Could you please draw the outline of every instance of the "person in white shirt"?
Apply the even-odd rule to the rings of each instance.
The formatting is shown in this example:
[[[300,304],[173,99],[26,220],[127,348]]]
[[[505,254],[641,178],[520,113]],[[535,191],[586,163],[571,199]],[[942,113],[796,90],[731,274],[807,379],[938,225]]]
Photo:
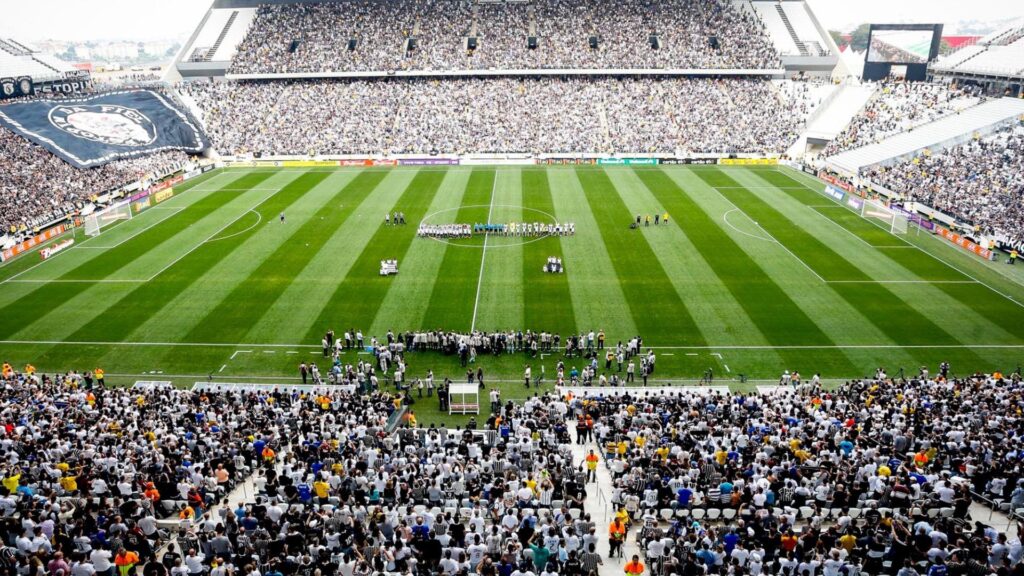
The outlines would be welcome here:
[[[107,576],[112,573],[113,565],[111,561],[112,555],[110,551],[102,549],[93,549],[90,555],[90,561],[93,565],[98,576]]]

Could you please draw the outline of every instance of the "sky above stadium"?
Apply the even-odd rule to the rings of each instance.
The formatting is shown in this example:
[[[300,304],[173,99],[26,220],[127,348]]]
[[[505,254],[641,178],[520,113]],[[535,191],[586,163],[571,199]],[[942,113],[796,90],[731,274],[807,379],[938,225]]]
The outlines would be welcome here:
[[[0,23],[0,36],[26,40],[62,39],[76,42],[101,39],[110,40],[183,39],[194,29],[211,3],[207,0],[33,0],[29,2],[11,1]],[[844,0],[808,0],[825,27],[847,31],[862,22],[894,23],[917,22],[940,22],[947,25],[947,33],[956,33],[958,22],[996,21],[1024,15],[1024,8],[1006,0],[979,0],[972,2],[957,0],[862,0],[855,2]]]

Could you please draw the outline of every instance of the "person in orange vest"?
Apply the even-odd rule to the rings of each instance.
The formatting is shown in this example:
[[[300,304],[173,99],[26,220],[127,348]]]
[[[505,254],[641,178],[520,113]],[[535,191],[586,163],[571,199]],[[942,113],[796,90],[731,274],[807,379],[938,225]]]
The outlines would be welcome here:
[[[592,482],[596,481],[596,471],[599,459],[599,458],[595,453],[593,449],[591,449],[585,459],[587,464],[588,472],[588,482]]]
[[[640,560],[638,555],[634,554],[631,561],[626,564],[624,568],[625,574],[629,576],[640,576],[644,573],[645,567],[643,563]]]
[[[270,467],[272,466],[276,458],[276,454],[269,444],[263,448],[261,455],[263,459],[265,466]]]
[[[128,576],[134,573],[134,568],[139,561],[139,557],[135,552],[127,551],[123,547],[119,548],[115,557],[115,565],[118,570],[119,576]]]
[[[4,362],[2,366],[2,376],[7,379],[13,375],[13,367],[9,362]]]
[[[156,488],[153,482],[146,482],[146,488],[143,494],[145,498],[149,499],[154,504],[160,500],[160,493]]]
[[[30,377],[34,375],[36,371],[36,367],[30,363],[25,365],[24,372],[25,374]]]
[[[104,387],[105,383],[104,379],[105,375],[104,371],[100,368],[96,368],[94,371],[94,375],[98,386]]]
[[[614,518],[609,527],[609,543],[610,541],[609,557],[613,557],[617,554],[621,558],[623,553],[622,548],[624,542],[626,538],[626,526],[619,517]]]

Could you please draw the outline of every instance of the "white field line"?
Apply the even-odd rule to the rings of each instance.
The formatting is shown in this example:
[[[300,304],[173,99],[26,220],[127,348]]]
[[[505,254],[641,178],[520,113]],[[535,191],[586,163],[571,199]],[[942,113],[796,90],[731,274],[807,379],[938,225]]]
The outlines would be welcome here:
[[[892,344],[847,344],[805,345],[709,345],[702,346],[680,345],[644,346],[656,350],[720,350],[724,351],[735,350],[794,350],[891,349],[1024,349],[1024,344],[987,343],[989,344],[937,344],[933,345],[921,344],[908,345]],[[96,341],[38,340],[0,340],[0,344],[13,345],[42,345],[136,347],[184,347],[237,348],[241,346],[263,349],[297,348],[310,349],[310,354],[320,354],[321,346],[290,343],[221,343]],[[251,353],[253,350],[239,350],[235,353]],[[698,355],[695,351],[685,355]]]
[[[117,284],[144,283],[148,280],[125,279],[127,280],[102,279],[100,280],[80,279],[62,279],[46,280],[10,279],[4,282],[7,283],[42,284],[61,283],[79,283],[96,284],[100,283]]]
[[[240,354],[252,353],[252,350],[237,350],[231,355],[230,360],[234,360],[237,355]]]
[[[146,282],[150,282],[159,276],[168,269],[193,252],[200,247],[204,245],[223,231],[232,225],[257,207],[261,205],[282,190],[284,187],[276,189],[258,202],[249,209],[217,230],[212,234],[178,257],[176,258],[146,280]]]
[[[958,272],[971,279],[975,282],[982,285],[1020,307],[1024,307],[1024,303],[1020,302],[1009,295],[978,279],[975,276],[952,264],[946,260],[912,243],[908,243],[914,248],[946,265],[950,268]],[[1021,284],[1018,280],[1012,278],[992,267],[992,270],[1016,284]],[[891,234],[891,231],[887,230],[877,223],[867,219],[867,221],[883,230],[885,230]],[[805,184],[804,187],[809,190],[814,191],[810,186]],[[783,171],[776,169],[777,172],[785,174]]]
[[[751,221],[775,243],[788,253],[823,283],[827,282],[824,278],[805,262],[794,253],[790,249],[780,242],[769,232],[755,220],[723,194],[715,187],[710,187],[735,209],[739,211]]]
[[[206,190],[197,190],[193,189],[193,191],[208,192],[236,192],[259,191],[271,191],[275,188],[265,187],[255,187],[253,188],[214,188]]]
[[[828,284],[978,284],[977,280],[829,280]]]
[[[731,223],[728,218],[729,214],[740,211],[735,208],[725,212],[722,217],[724,223],[738,233],[745,235],[749,237],[768,242],[774,242],[773,238],[767,238],[746,232],[738,228]],[[747,216],[748,220],[749,216]]]
[[[482,285],[482,280],[485,267],[485,263],[489,234],[485,234],[485,238],[482,249],[481,261],[479,273],[471,326],[471,332],[475,331],[475,324],[478,312],[479,301]],[[498,177],[496,173],[492,185],[487,223],[490,223],[494,205],[494,199]]]
[[[242,234],[251,230],[260,224],[262,220],[262,213],[254,209],[248,211],[257,215],[257,221],[252,225],[240,231],[230,235],[218,238],[212,238],[206,242],[214,242],[223,240],[231,238]]]
[[[155,222],[144,227],[118,242],[112,245],[106,246],[86,246],[87,243],[102,236],[95,236],[84,241],[77,247],[88,249],[110,249],[115,248],[134,238],[149,229],[169,219],[175,215],[185,210],[188,207],[159,207],[160,210],[173,211],[171,214],[160,219]],[[154,207],[148,210],[154,210],[158,209],[158,207]]]
[[[819,208],[808,206],[811,210],[814,213],[858,240],[865,245],[873,248],[877,248],[877,246],[872,245],[861,237],[819,211]],[[845,210],[846,208],[837,204],[828,208],[841,208]],[[908,247],[911,244],[904,241]]]

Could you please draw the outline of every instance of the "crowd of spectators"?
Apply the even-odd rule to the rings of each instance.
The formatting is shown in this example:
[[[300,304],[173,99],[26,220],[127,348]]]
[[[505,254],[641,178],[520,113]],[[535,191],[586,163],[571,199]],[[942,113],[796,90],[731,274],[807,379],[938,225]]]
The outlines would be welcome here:
[[[671,78],[500,78],[414,80],[406,79],[270,82],[190,83],[180,86],[203,110],[206,127],[217,149],[224,154],[277,154],[466,153],[513,152],[523,153],[646,152],[677,153],[782,152],[795,141],[810,105],[803,97],[791,100],[768,81]]]
[[[875,167],[867,175],[872,181],[900,195],[904,200],[920,202],[974,226],[980,234],[1017,246],[1024,240],[1024,131],[1024,125],[1017,123],[988,136],[942,151],[921,155],[892,167]]]
[[[101,194],[149,175],[167,173],[189,162],[189,155],[178,151],[162,152],[135,159],[115,161],[97,168],[81,170],[69,164],[43,148],[27,141],[6,129],[0,128],[0,163],[5,167],[0,174],[0,236],[7,234],[14,236],[77,211],[94,195]]]
[[[876,143],[893,135],[911,130],[916,127],[931,122],[981,103],[980,89],[967,86],[960,87],[938,83],[888,81],[881,82],[875,94],[865,107],[838,136],[829,143],[822,152],[823,157],[832,156],[842,152]]]
[[[752,11],[723,0],[655,0],[645,3],[581,0],[532,0],[524,2],[479,2],[440,0],[403,0],[385,3],[361,0],[350,2],[268,5],[262,6],[231,64],[232,73],[351,72],[355,71],[577,68],[636,68],[759,69],[780,67],[780,59],[763,25]],[[476,38],[476,49],[469,50],[468,38]],[[536,47],[528,48],[530,35],[536,38]],[[598,39],[596,49],[590,45],[591,37]]]
[[[4,365],[0,393],[0,513],[0,562],[8,573],[33,576],[100,575],[201,575],[362,576],[379,575],[592,576],[623,562],[597,553],[607,542],[613,555],[634,538],[644,555],[625,564],[627,574],[700,575],[1022,574],[1021,537],[970,518],[971,490],[1016,509],[1024,508],[1021,397],[1024,387],[1017,375],[952,376],[945,364],[934,377],[924,370],[908,380],[894,380],[882,373],[825,392],[816,380],[763,393],[735,394],[700,390],[591,392],[537,393],[521,402],[503,401],[499,389],[489,388],[490,413],[478,428],[473,419],[464,430],[421,425],[410,409],[395,432],[387,427],[402,398],[376,389],[357,394],[329,386],[291,391],[106,387],[99,372],[46,376]],[[591,515],[598,466],[606,466],[613,482],[611,524]],[[253,486],[247,494],[233,488],[241,481]]]
[[[1009,509],[1024,510],[1024,475],[1020,400],[1024,387],[1018,376],[980,375],[956,379],[945,369],[932,378],[924,368],[919,375],[903,382],[887,378],[849,382],[830,393],[813,383],[800,384],[798,395],[785,388],[774,394],[750,395],[681,391],[576,399],[569,405],[578,419],[578,437],[594,436],[614,477],[613,500],[623,520],[641,525],[639,540],[654,574],[873,574],[1021,574],[1024,570],[1019,526],[1016,538],[969,519],[972,491],[1006,504]]]

